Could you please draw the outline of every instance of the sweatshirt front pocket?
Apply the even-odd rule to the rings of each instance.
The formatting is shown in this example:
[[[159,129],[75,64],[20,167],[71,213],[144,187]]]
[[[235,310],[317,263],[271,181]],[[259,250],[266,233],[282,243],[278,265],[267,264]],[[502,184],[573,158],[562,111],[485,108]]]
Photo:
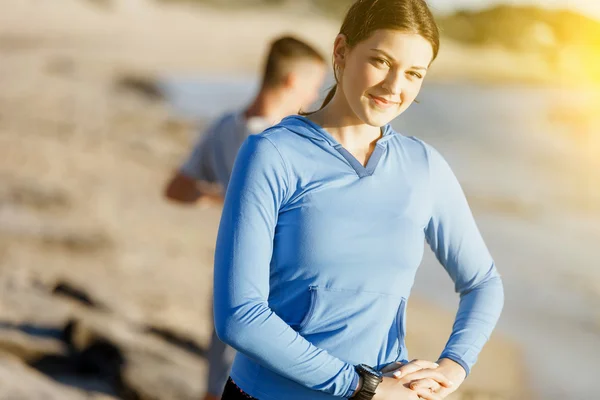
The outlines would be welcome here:
[[[360,291],[327,287],[310,286],[310,300],[307,312],[297,328],[299,333],[316,346],[347,362],[355,363],[366,363],[370,365],[378,365],[389,360],[395,360],[399,353],[404,334],[403,317],[405,300],[400,296],[364,291]]]
[[[312,317],[314,310],[316,302],[316,292],[318,287],[316,286],[310,286],[309,289],[310,297],[308,310],[302,320],[298,325],[297,329],[301,332],[303,331],[303,330],[310,321]]]

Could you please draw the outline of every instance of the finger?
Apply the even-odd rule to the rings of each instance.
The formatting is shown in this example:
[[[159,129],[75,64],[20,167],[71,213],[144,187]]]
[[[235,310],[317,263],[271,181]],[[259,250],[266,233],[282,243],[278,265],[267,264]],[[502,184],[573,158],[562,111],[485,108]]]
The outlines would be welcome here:
[[[443,374],[434,370],[428,369],[424,369],[419,371],[418,371],[404,377],[406,379],[410,379],[412,385],[412,382],[424,379],[432,379],[439,383],[441,386],[448,387],[452,387],[453,383]]]
[[[420,389],[416,391],[416,392],[419,398],[419,399],[430,400],[442,400],[442,397],[440,396],[436,393],[428,389]]]
[[[440,366],[436,363],[431,362],[423,360],[412,360],[412,361],[402,366],[396,371],[394,373],[394,377],[399,378],[423,369],[434,369]]]
[[[398,369],[404,364],[400,362],[393,362],[389,364],[382,369],[381,370],[382,373],[384,374],[393,372]]]
[[[416,381],[412,381],[410,384],[410,388],[413,390],[430,389],[436,392],[441,388],[441,385],[436,381],[432,379],[428,378],[427,379],[423,379]]]
[[[452,387],[454,388],[442,388],[436,392],[436,394],[444,399],[454,392],[455,390],[456,392],[457,387]]]

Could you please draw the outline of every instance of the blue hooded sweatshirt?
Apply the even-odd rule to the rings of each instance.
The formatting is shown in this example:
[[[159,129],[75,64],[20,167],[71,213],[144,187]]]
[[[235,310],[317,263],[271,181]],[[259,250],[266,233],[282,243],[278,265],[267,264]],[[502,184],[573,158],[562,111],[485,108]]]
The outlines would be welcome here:
[[[246,139],[237,157],[228,189],[220,224],[215,255],[214,300],[215,327],[220,338],[239,351],[230,374],[236,384],[248,394],[261,400],[292,400],[349,398],[357,387],[358,377],[353,366],[362,362],[378,369],[393,361],[405,361],[408,357],[404,340],[406,331],[405,310],[417,269],[421,262],[426,240],[454,282],[461,299],[451,336],[441,355],[462,365],[468,374],[498,320],[503,304],[503,287],[493,261],[479,232],[458,181],[441,155],[422,141],[396,133],[389,125],[382,127],[382,135],[365,167],[321,127],[304,117],[292,116],[262,133]]]

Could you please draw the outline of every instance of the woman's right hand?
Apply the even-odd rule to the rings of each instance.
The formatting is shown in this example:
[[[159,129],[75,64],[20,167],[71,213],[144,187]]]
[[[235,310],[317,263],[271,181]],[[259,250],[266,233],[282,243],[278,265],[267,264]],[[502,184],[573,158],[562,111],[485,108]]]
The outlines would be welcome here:
[[[387,366],[381,371],[384,373],[384,381],[378,386],[376,395],[372,400],[386,400],[390,399],[399,400],[411,400],[415,399],[438,400],[443,399],[435,393],[440,387],[450,387],[452,384],[444,375],[436,371],[438,364],[429,361],[421,360],[414,360],[406,364],[394,363]],[[434,387],[427,386],[411,389],[411,383],[419,379],[428,379],[435,383]]]
[[[384,377],[383,380],[376,389],[376,393],[372,400],[441,400],[441,398],[434,392],[426,388],[410,389],[409,385],[411,380],[403,378],[399,379],[395,378]]]

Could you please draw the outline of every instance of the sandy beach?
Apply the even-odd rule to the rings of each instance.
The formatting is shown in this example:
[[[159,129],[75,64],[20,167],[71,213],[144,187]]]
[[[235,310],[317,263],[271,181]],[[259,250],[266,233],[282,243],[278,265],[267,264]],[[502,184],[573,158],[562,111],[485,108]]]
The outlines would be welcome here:
[[[212,255],[220,211],[217,207],[176,207],[160,197],[164,183],[188,151],[198,132],[190,122],[174,116],[165,100],[152,91],[155,77],[163,75],[251,76],[259,71],[267,40],[280,33],[294,33],[315,44],[326,55],[338,28],[337,22],[320,17],[297,16],[290,10],[225,11],[184,5],[167,6],[145,0],[111,1],[56,0],[52,2],[0,0],[0,257],[0,380],[0,399],[111,399],[198,399],[203,390],[206,365],[203,353],[211,332],[209,305],[212,280]],[[535,399],[521,346],[503,331],[494,335],[464,386],[451,398],[455,400],[490,400]],[[418,292],[409,303],[408,346],[413,358],[435,359],[448,338],[454,313]],[[61,383],[50,379],[38,362],[43,357],[63,360],[89,349],[98,337],[111,344],[125,358],[117,378],[99,383],[64,369],[60,374]],[[431,79],[436,81],[471,79],[494,82],[509,73],[509,55],[490,49],[488,55],[499,67],[493,74],[475,63],[467,72],[456,59],[473,56],[474,51],[449,42]],[[77,322],[68,339],[63,339],[68,321]],[[64,285],[80,290],[81,294],[65,293]],[[484,196],[478,207],[490,207]]]

